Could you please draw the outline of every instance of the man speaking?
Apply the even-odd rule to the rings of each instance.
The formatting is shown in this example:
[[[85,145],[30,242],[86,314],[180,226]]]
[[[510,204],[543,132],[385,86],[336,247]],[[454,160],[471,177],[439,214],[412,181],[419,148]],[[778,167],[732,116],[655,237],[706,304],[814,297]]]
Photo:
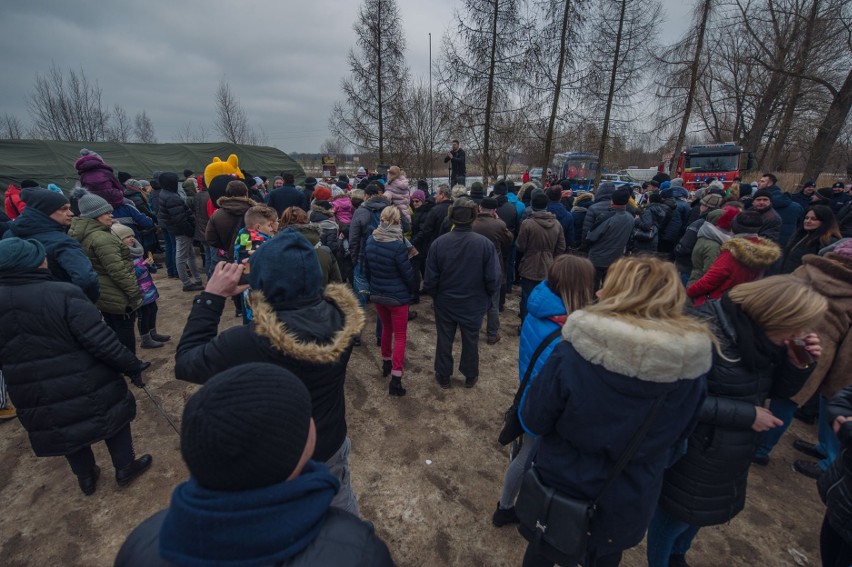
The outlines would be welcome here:
[[[450,162],[450,184],[451,188],[457,185],[465,185],[466,172],[465,153],[461,148],[458,140],[452,140],[452,150],[445,155],[444,162]]]

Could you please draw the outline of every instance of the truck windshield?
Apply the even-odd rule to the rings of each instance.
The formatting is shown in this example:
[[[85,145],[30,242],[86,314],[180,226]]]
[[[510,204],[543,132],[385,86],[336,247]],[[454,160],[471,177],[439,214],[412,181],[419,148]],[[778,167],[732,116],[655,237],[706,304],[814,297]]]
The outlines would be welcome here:
[[[597,169],[597,162],[589,160],[567,160],[565,164],[565,177],[570,179],[575,178],[588,178],[593,177]]]
[[[720,172],[737,171],[739,167],[739,154],[734,155],[686,155],[685,172]]]

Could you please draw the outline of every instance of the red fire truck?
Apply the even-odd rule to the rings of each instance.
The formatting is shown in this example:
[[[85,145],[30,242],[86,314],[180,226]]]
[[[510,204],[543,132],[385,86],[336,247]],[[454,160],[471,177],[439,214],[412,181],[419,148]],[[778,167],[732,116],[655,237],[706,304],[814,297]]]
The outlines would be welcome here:
[[[741,170],[747,169],[746,159],[750,160],[750,154],[744,154],[742,147],[733,142],[726,143],[693,145],[686,147],[681,153],[675,165],[671,157],[667,160],[660,163],[658,170],[668,174],[672,177],[681,177],[684,181],[684,187],[690,190],[696,190],[699,181],[708,182],[713,178],[720,180],[724,185],[726,189],[729,188],[735,177],[739,177]]]

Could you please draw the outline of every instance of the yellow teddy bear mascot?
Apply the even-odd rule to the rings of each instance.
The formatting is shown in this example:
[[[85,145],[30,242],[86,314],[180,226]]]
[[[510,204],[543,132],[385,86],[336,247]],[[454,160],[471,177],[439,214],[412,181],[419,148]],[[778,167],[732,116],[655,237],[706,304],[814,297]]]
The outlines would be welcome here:
[[[243,179],[244,175],[239,167],[239,162],[238,158],[235,154],[231,154],[226,161],[222,161],[219,157],[214,157],[211,163],[204,168],[203,181],[209,193],[208,213],[212,215],[212,211],[218,208],[217,203],[220,197],[224,196],[226,187],[228,182],[235,179]]]

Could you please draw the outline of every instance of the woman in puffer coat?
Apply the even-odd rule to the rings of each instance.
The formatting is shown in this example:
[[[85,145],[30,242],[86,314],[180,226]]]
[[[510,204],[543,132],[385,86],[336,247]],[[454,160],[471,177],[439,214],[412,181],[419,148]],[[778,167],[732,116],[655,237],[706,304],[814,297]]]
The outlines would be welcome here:
[[[569,313],[583,308],[592,302],[594,290],[594,267],[586,258],[572,255],[562,255],[555,260],[548,271],[547,279],[533,289],[528,302],[528,316],[524,320],[520,336],[518,362],[519,379],[523,380],[535,351],[552,333],[562,328]],[[504,478],[501,496],[492,518],[492,524],[497,527],[518,522],[514,507],[515,500],[520,489],[523,472],[536,440],[534,436],[526,433],[521,438],[521,449],[508,466]],[[527,391],[553,350],[560,341],[561,335],[550,340],[535,362],[526,385]]]
[[[400,226],[401,216],[397,207],[386,207],[381,212],[380,223],[367,240],[365,252],[365,276],[369,282],[370,300],[374,305],[382,326],[380,343],[384,377],[390,375],[389,392],[390,396],[403,396],[406,392],[401,383],[406,348],[408,315],[409,305],[417,288],[418,280],[408,256],[408,249]]]
[[[721,347],[721,353],[716,353],[707,382],[707,395],[700,412],[699,422],[689,438],[686,452],[666,473],[658,508],[649,530],[647,551],[649,567],[686,566],[685,556],[701,527],[722,524],[734,518],[745,506],[747,479],[759,433],[781,425],[781,421],[763,406],[768,397],[789,397],[801,388],[814,366],[805,354],[798,354],[794,339],[803,341],[803,347],[813,360],[821,355],[820,338],[810,331],[827,309],[826,299],[799,280],[790,276],[774,276],[762,280],[739,285],[718,300],[709,301],[694,312],[710,324]]]
[[[735,236],[721,245],[721,252],[708,271],[699,279],[686,289],[687,294],[693,301],[694,306],[699,307],[708,299],[719,299],[727,291],[739,284],[753,281],[762,276],[764,271],[777,261],[781,256],[781,249],[777,244],[756,234],[763,222],[759,212],[748,211],[739,214],[735,217],[732,226]]]
[[[820,496],[827,506],[820,535],[820,553],[823,567],[847,567],[852,564],[852,450],[852,386],[847,386],[836,395],[827,405],[827,418],[839,440],[843,450],[831,465],[826,473],[820,477],[817,484]]]
[[[98,275],[98,280],[101,292],[96,305],[103,315],[105,322],[116,332],[120,341],[134,354],[136,347],[135,327],[136,311],[142,304],[142,298],[133,266],[133,261],[128,248],[111,232],[113,208],[103,198],[78,188],[74,194],[77,199],[81,215],[73,219],[68,235],[79,241],[84,252],[91,262],[93,268]]]
[[[524,566],[583,563],[588,566],[618,566],[623,551],[641,542],[656,505],[665,469],[670,464],[692,428],[706,390],[704,377],[711,367],[713,339],[708,326],[682,313],[686,298],[675,265],[653,258],[639,256],[620,258],[610,268],[598,303],[570,314],[562,330],[563,341],[554,350],[521,403],[520,416],[527,431],[541,438],[532,460],[542,483],[572,497],[589,501],[599,498],[586,558],[565,557],[550,546],[528,545]],[[604,495],[599,495],[621,455],[655,406],[659,412],[630,460]],[[522,524],[519,531],[530,541],[533,533]]]
[[[54,280],[46,265],[44,248],[38,241],[9,238],[0,241],[0,303],[5,307],[0,312],[0,359],[9,394],[16,407],[19,419],[28,434],[35,456],[65,456],[84,494],[89,495],[95,492],[100,472],[90,446],[100,441],[106,441],[119,485],[127,485],[151,464],[150,454],[135,460],[130,425],[136,413],[135,400],[121,375],[126,373],[137,385],[142,386],[139,360],[120,343],[115,334],[104,322],[99,312],[77,285]]]

